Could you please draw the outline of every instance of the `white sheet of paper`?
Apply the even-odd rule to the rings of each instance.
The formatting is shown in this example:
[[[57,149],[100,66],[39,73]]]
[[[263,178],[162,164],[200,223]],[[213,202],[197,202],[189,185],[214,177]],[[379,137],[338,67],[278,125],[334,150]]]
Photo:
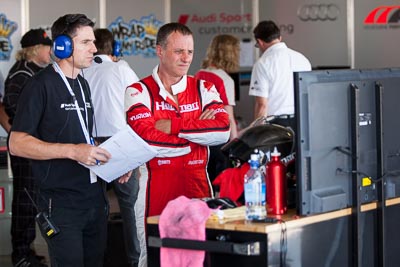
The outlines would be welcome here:
[[[96,173],[98,177],[108,182],[112,181],[124,174],[132,170],[154,158],[158,154],[156,150],[149,145],[131,129],[129,125],[126,125],[126,129],[120,131],[99,146],[107,150],[112,155],[109,161],[105,164],[101,165],[89,166],[84,166]]]

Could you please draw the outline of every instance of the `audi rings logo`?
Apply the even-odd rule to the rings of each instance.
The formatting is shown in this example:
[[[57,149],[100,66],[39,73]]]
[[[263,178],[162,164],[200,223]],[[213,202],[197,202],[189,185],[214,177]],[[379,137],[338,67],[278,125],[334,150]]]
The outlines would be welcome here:
[[[338,18],[340,11],[339,7],[337,5],[333,4],[305,4],[307,5],[303,5],[298,8],[297,14],[300,20],[305,21],[334,21]]]

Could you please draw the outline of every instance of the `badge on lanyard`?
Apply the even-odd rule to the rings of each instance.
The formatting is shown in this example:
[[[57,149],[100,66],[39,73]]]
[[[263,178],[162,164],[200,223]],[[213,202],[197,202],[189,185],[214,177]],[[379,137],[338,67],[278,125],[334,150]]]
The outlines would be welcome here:
[[[86,126],[82,115],[83,114],[81,114],[79,105],[74,93],[64,74],[59,66],[55,61],[53,65],[61,77],[65,84],[70,94],[73,98],[74,99],[74,103],[83,133],[88,144],[91,144],[90,140],[90,136],[87,128],[89,124],[88,123],[88,118],[85,97],[82,87],[78,77],[77,79],[81,92],[82,96],[82,100],[84,104],[84,106],[86,117]],[[97,177],[95,173],[91,171],[90,172],[90,182],[92,183],[96,183],[97,181]]]

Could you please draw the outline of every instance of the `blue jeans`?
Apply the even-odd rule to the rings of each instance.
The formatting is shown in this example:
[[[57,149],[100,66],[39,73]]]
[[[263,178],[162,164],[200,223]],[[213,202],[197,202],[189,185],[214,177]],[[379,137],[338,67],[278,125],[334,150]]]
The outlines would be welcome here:
[[[113,188],[117,197],[120,209],[123,225],[124,239],[126,252],[129,264],[129,266],[137,266],[139,261],[140,251],[140,246],[137,234],[135,214],[134,207],[138,195],[139,189],[139,183],[138,179],[139,174],[139,170],[135,169],[127,183],[121,184],[116,180],[113,183]]]
[[[52,267],[99,267],[103,266],[105,247],[106,249],[107,227],[107,216],[108,210],[106,204],[104,206],[85,209],[57,208],[53,209],[51,219],[60,230],[59,234],[53,237],[49,238],[42,234],[47,242],[51,264]]]

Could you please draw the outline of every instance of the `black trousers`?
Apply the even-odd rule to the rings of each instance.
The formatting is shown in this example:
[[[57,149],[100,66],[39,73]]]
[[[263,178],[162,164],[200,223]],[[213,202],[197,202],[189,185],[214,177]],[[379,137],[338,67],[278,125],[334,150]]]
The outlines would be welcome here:
[[[33,253],[31,250],[31,245],[36,236],[35,227],[35,218],[37,211],[27,193],[28,192],[34,201],[37,202],[37,198],[35,181],[32,173],[31,160],[10,155],[12,172],[13,174],[13,189],[12,212],[11,227],[12,249],[12,260],[14,264]]]
[[[108,211],[106,205],[103,207],[96,207],[84,209],[60,208],[53,208],[51,218],[53,222],[59,229],[60,233],[50,238],[48,238],[45,234],[41,233],[48,245],[49,254],[52,267],[101,267],[103,266],[107,235],[107,221]]]
[[[218,175],[224,170],[230,167],[229,164],[229,160],[227,156],[222,153],[221,149],[224,144],[220,144],[222,145],[210,146],[209,148],[210,152],[209,161],[207,166],[207,170],[209,177],[210,181],[213,182]],[[215,192],[216,188],[214,188]]]

